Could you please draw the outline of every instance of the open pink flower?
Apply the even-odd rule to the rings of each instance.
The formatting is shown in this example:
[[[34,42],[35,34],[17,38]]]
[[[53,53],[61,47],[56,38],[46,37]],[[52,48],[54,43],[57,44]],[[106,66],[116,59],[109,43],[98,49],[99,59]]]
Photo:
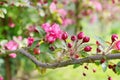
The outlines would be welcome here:
[[[12,58],[16,58],[17,54],[16,56],[16,53],[12,53],[8,55]]]
[[[43,31],[48,32],[51,25],[48,23],[43,23],[45,24],[41,24],[43,25],[41,27],[45,30]]]
[[[50,42],[48,43],[52,43],[57,39],[53,36],[55,35],[47,34],[46,37],[46,41]]]
[[[119,40],[115,42],[113,48],[116,50],[120,50],[120,40]]]
[[[18,43],[12,40],[10,41],[9,42],[5,44],[5,48],[8,50],[16,50],[18,47],[19,46]]]
[[[62,32],[58,24],[56,24],[56,23],[51,26],[49,23],[46,23],[42,25],[42,27],[45,31],[46,33],[45,40],[49,42],[49,43],[53,43],[56,39],[61,39],[62,33]]]

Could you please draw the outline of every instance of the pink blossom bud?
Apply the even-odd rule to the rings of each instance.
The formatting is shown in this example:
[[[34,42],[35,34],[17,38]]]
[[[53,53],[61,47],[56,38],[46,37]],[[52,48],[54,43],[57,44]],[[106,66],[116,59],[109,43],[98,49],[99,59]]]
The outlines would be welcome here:
[[[10,26],[8,27],[14,28],[15,26],[16,25],[12,22],[11,21],[8,25]]]
[[[116,41],[118,39],[118,35],[117,34],[113,34],[111,37],[112,42]]]
[[[70,48],[72,47],[72,43],[68,43],[67,47],[68,45],[68,48]]]
[[[111,78],[109,75],[108,80],[112,80],[112,76]]]
[[[62,39],[65,40],[68,38],[68,33],[66,32],[65,31],[62,35]]]
[[[72,37],[71,35],[71,40],[74,41],[78,38],[77,37],[73,35]]]
[[[96,71],[95,67],[93,70],[94,74]]]
[[[34,38],[32,37],[28,37],[28,46],[31,46],[33,44],[34,40]]]
[[[77,36],[78,39],[83,39],[84,37],[84,33],[82,32],[80,32]]]
[[[92,48],[90,46],[86,46],[84,49],[84,51],[88,52],[91,51]]]
[[[85,36],[83,39],[83,43],[88,42],[90,41],[90,37]]]

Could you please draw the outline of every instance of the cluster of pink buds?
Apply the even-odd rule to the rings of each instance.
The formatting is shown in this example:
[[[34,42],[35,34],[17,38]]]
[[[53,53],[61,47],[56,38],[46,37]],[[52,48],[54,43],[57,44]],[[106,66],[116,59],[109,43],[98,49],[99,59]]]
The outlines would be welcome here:
[[[90,37],[86,36],[85,36],[83,32],[78,33],[77,35],[73,35],[70,37],[71,41],[72,42],[67,42],[68,37],[68,33],[67,32],[63,32],[62,37],[61,36],[62,40],[64,40],[67,45],[68,49],[69,47],[70,56],[76,59],[77,59],[81,56],[77,53],[79,53],[77,49],[78,47],[85,43],[89,42],[90,41]],[[88,52],[90,52],[92,49],[92,47],[87,45],[87,46],[84,47],[83,51]]]
[[[82,43],[80,44],[85,43],[86,43],[90,41],[90,37],[86,36],[85,36],[83,32],[79,32],[81,33],[78,33],[77,38],[78,40],[82,40]],[[90,46],[85,46],[84,51],[88,52],[92,50],[92,47]]]

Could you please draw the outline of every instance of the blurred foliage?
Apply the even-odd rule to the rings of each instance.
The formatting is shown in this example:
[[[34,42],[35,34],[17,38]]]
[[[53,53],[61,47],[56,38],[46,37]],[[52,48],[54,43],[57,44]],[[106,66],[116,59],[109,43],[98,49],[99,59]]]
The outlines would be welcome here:
[[[42,23],[48,22],[52,24],[56,22],[56,23],[60,24],[61,28],[62,29],[66,31],[71,35],[80,31],[80,27],[82,27],[81,31],[82,30],[88,35],[92,37],[99,35],[104,38],[108,40],[108,36],[109,36],[114,33],[119,34],[120,34],[120,29],[119,31],[120,25],[119,21],[120,19],[120,15],[119,17],[120,9],[120,1],[113,4],[111,1],[113,0],[96,0],[96,4],[97,2],[100,8],[101,5],[102,9],[103,10],[97,10],[97,5],[93,4],[90,0],[1,0],[0,3],[0,41],[5,40],[12,40],[14,35],[15,36],[21,36],[24,38],[26,38],[30,36],[35,37],[35,39],[39,41],[39,37],[42,41],[42,37],[44,37],[44,33],[40,27]],[[59,69],[60,70],[57,69],[53,71],[50,70],[45,76],[43,75],[40,76],[41,80],[50,80],[48,79],[55,80],[64,80],[68,79],[71,80],[75,80],[82,79],[87,80],[92,76],[91,80],[104,80],[103,78],[107,77],[101,72],[97,72],[97,74],[95,74],[89,75],[85,78],[81,76],[81,71],[83,71],[83,68],[74,70],[75,71],[71,70],[71,66],[67,68]],[[10,59],[11,66],[10,66],[12,70],[12,75],[16,75],[15,77],[20,75],[24,76],[24,74],[25,74],[29,75],[35,70],[36,66],[29,60],[24,57],[18,53],[18,55],[16,59]],[[46,54],[41,54],[37,57],[44,62],[50,62],[50,61],[55,59],[54,56],[50,56],[53,55],[57,55],[53,53],[61,50],[61,44],[65,45],[64,44],[63,42],[57,41],[57,43],[53,44],[55,47],[60,48],[52,53],[48,48],[51,47],[46,43],[41,43],[41,44],[40,48],[42,53],[43,53],[47,52],[47,56]],[[64,18],[59,12],[51,12],[49,8],[52,2],[53,2],[56,1],[57,9],[64,9],[67,14]],[[4,57],[0,57],[0,74],[4,76],[5,76],[5,66]],[[37,29],[41,32],[33,31],[28,30],[32,27],[37,27]],[[66,18],[67,19],[73,20],[70,22],[65,22]],[[114,74],[110,71],[111,72],[106,72],[106,74],[113,75]],[[46,69],[42,69],[40,70],[43,74],[44,73]],[[96,41],[94,40],[96,39],[92,38],[91,42]],[[78,67],[80,65],[74,65],[74,67]],[[120,77],[116,76],[115,78],[116,80]],[[106,70],[106,64],[103,69]],[[75,27],[78,27],[77,31],[76,31]],[[117,65],[117,69],[119,72],[119,68]],[[84,54],[83,57],[88,55]],[[92,65],[92,68],[94,68],[94,65]],[[69,71],[66,74],[65,71]],[[89,74],[92,71],[88,71]],[[47,79],[46,75],[47,76],[49,77]],[[32,79],[35,80],[39,80],[37,79]],[[19,73],[23,73],[23,74],[19,74]],[[95,75],[94,77],[91,75]],[[83,51],[81,54],[84,53]],[[66,77],[68,76],[71,78]],[[74,2],[77,1],[79,2]],[[77,9],[76,7],[77,4]]]

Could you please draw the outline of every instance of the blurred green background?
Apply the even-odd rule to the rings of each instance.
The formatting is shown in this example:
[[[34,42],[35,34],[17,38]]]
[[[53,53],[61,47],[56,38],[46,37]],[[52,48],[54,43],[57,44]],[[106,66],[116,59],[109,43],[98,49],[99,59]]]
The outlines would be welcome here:
[[[52,24],[56,23],[60,25],[61,29],[66,31],[71,35],[76,34],[81,31],[82,31],[86,34],[84,35],[90,36],[91,40],[90,42],[95,44],[96,41],[95,36],[99,36],[103,38],[106,41],[111,41],[111,35],[114,34],[118,34],[120,38],[120,20],[119,16],[120,12],[120,2],[119,0],[115,0],[115,4],[112,0],[0,0],[0,41],[5,40],[12,40],[14,35],[15,36],[21,36],[24,38],[26,38],[30,36],[37,38],[41,38],[38,33],[30,30],[29,29],[33,28],[37,26],[41,26],[42,24],[47,22]],[[111,76],[113,80],[120,80],[120,76],[116,74],[111,70],[109,69],[105,72],[104,73],[101,66],[102,65],[98,66],[94,64],[89,64],[88,68],[90,69],[86,70],[84,67],[86,64],[83,65],[74,69],[73,70],[73,65],[68,66],[66,67],[54,69],[47,69],[47,71],[43,74],[41,74],[39,68],[36,71],[36,66],[30,60],[19,54],[18,55],[16,59],[10,59],[11,68],[12,72],[13,80],[108,80],[108,76]],[[0,57],[0,75],[5,76],[6,72],[5,71],[4,57]],[[57,10],[61,9],[65,9],[61,13],[55,11],[51,12],[50,10],[50,6],[53,2],[57,6]],[[119,60],[114,60],[113,63],[117,63]],[[94,74],[93,69],[97,69],[95,73]],[[66,13],[68,14],[63,17],[63,13],[64,11],[64,15]],[[86,76],[83,76],[83,72],[86,73]],[[68,19],[72,21],[64,21]],[[95,53],[95,49],[93,49],[93,53]],[[12,27],[11,23],[15,25]],[[92,21],[91,23],[91,19],[93,19]]]

